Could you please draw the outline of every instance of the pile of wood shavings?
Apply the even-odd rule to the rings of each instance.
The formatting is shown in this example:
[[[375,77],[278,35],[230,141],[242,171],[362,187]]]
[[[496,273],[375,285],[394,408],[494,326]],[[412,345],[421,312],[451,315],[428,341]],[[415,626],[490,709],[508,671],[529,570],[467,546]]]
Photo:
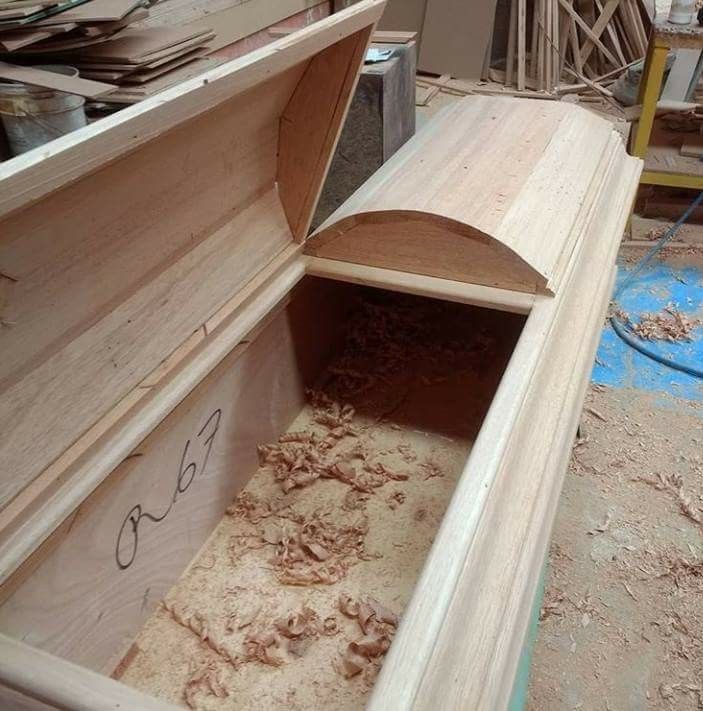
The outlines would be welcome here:
[[[692,331],[703,322],[699,319],[693,319],[682,313],[674,306],[670,304],[665,308],[663,313],[654,314],[648,313],[641,316],[639,322],[631,325],[632,331],[641,338],[649,341],[662,340],[671,342],[688,341],[692,340]]]
[[[498,342],[516,340],[518,321],[497,324],[492,313],[474,320],[464,308],[403,297],[362,303],[359,315],[352,320],[343,350],[308,396],[308,405],[282,437],[259,447],[260,468],[233,503],[206,546],[134,643],[137,652],[123,680],[149,692],[202,709],[261,708],[361,708],[389,648],[401,613],[407,602],[508,355]]]

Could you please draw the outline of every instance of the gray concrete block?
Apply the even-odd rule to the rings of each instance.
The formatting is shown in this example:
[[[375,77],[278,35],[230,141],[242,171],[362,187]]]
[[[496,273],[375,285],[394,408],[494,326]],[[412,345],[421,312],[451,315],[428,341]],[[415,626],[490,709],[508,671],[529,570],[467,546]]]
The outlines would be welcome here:
[[[414,41],[404,44],[372,44],[376,48],[393,50],[392,57],[383,62],[366,65],[363,70],[327,176],[312,224],[313,229],[317,227],[359,187],[415,133],[415,93],[416,47]]]

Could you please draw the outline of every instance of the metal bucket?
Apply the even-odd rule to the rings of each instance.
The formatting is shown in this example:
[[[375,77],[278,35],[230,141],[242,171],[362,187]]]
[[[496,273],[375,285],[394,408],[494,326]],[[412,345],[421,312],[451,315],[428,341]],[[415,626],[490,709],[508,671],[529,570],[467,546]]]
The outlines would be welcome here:
[[[75,95],[20,83],[0,83],[0,115],[6,134],[11,155],[18,155],[82,127],[87,123],[84,108],[85,98]],[[38,68],[71,76],[78,76],[78,70],[73,67],[58,65],[43,65]]]

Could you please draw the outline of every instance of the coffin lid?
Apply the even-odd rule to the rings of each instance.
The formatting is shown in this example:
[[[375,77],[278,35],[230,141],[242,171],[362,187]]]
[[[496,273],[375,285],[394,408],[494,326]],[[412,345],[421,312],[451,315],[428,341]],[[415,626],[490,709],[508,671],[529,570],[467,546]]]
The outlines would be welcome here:
[[[473,96],[454,103],[431,121],[324,222],[305,246],[306,254],[521,291],[554,293],[565,269],[611,156],[615,135],[610,123],[579,107],[554,101],[529,101],[498,97]]]
[[[385,0],[363,0],[350,8],[30,152],[0,164],[0,336],[3,357],[0,369],[0,542],[7,525],[19,521],[29,497],[39,497],[64,476],[62,455],[114,409],[146,393],[170,356],[208,334],[207,323],[270,263],[306,235],[374,24],[383,10]]]

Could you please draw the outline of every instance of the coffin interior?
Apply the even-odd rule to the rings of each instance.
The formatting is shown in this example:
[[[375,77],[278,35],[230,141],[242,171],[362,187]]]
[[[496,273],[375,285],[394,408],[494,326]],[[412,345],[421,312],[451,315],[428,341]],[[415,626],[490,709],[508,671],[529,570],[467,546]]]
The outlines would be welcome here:
[[[341,635],[325,639],[299,660],[280,650],[287,663],[277,668],[251,662],[235,673],[237,708],[254,707],[263,693],[274,708],[281,691],[300,679],[298,701],[313,707],[313,691],[341,685],[344,708],[360,708],[372,682],[346,681],[331,666],[353,629],[335,607],[339,593],[374,597],[399,614],[407,604],[436,531],[522,327],[522,316],[307,277],[275,311],[127,458],[76,512],[51,554],[0,608],[0,629],[55,654],[119,678],[147,692],[181,703],[192,659],[219,660],[191,631],[176,623],[160,605],[163,598],[209,618],[215,636],[237,653],[245,632],[224,633],[226,611],[242,614],[258,599],[266,601],[259,625],[277,611],[307,604],[339,618]],[[253,496],[282,500],[309,513],[324,510],[341,523],[358,514],[369,519],[365,548],[370,560],[357,560],[335,585],[283,586],[271,572],[253,572],[227,555],[231,535],[261,533],[249,523],[222,513],[244,486]],[[311,430],[308,388],[315,387],[355,406],[353,426],[357,434],[344,440],[342,449],[362,443],[371,462],[383,461],[409,479],[391,480],[369,494],[339,481],[324,478],[285,494],[269,470],[257,469],[257,445],[275,442],[287,430]],[[254,563],[266,568],[271,552],[254,550]],[[360,503],[355,515],[339,506],[342,500]],[[354,372],[348,377],[339,374],[340,362]],[[378,455],[401,444],[402,454]],[[399,361],[373,364],[380,354]],[[371,387],[360,378],[363,372],[375,381]],[[379,340],[391,336],[390,346],[379,346]]]

